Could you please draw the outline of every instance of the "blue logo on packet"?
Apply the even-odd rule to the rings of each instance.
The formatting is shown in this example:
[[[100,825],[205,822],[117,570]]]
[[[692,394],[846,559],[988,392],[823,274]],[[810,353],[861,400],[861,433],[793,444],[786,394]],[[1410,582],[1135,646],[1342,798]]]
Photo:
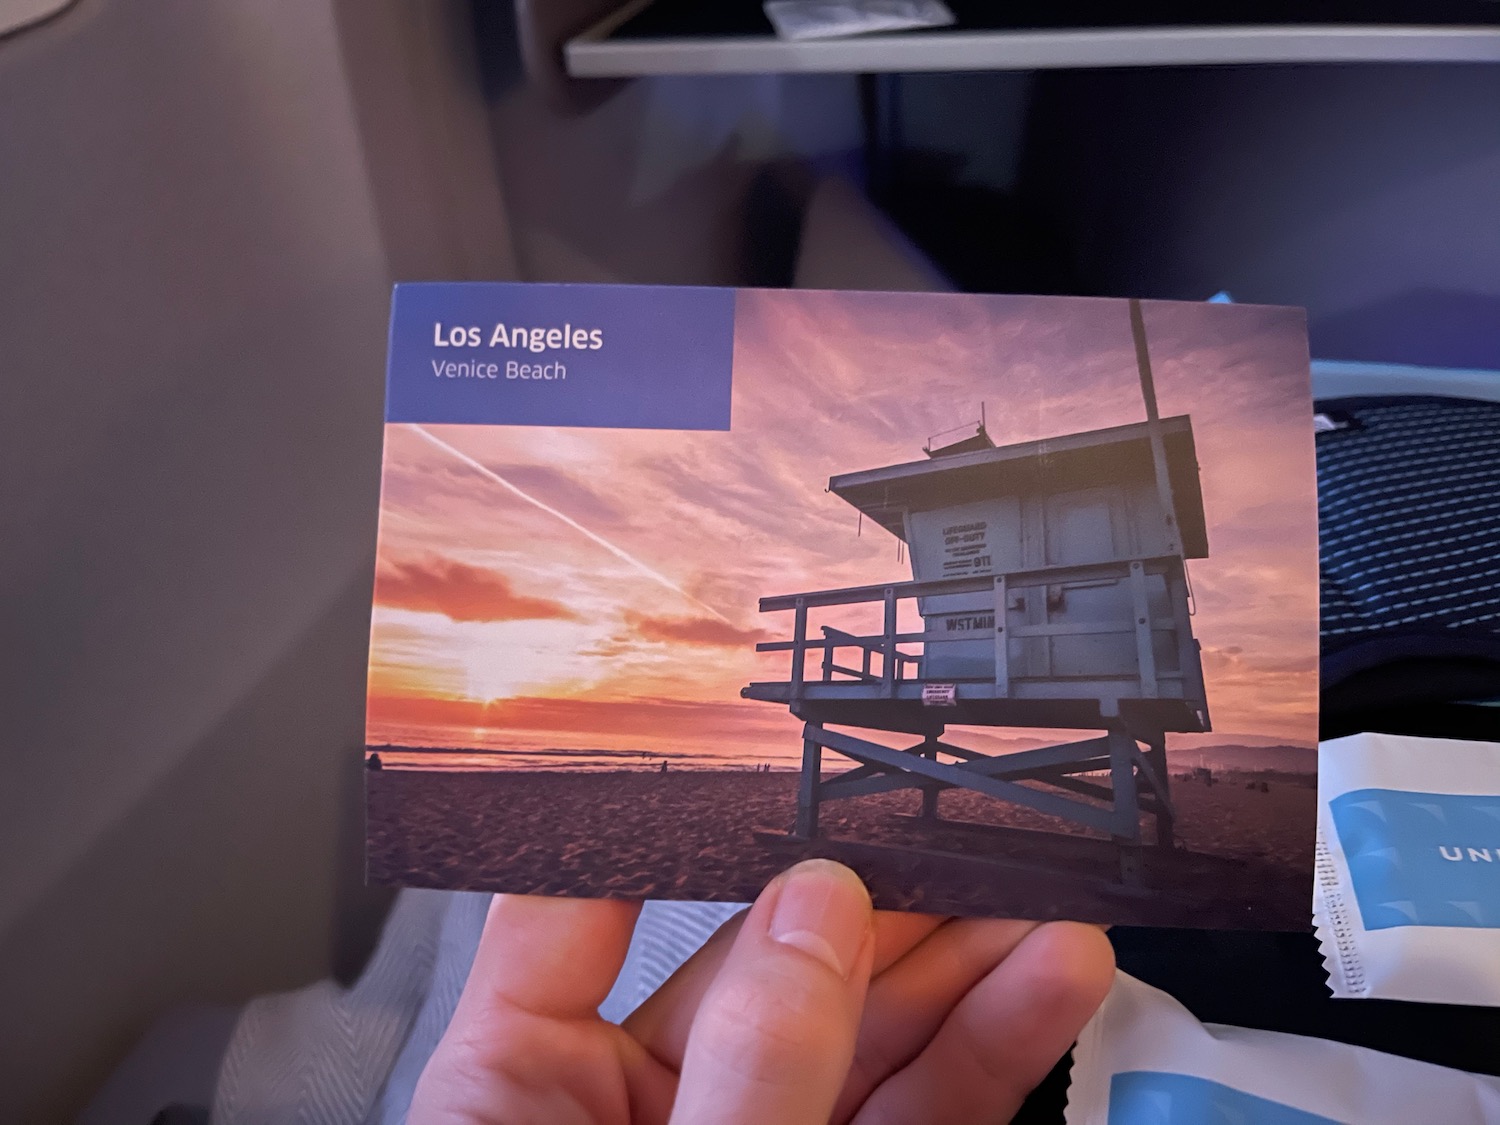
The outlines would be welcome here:
[[[1476,928],[1500,928],[1500,796],[1436,794],[1365,788],[1339,796],[1329,806],[1365,928],[1371,930],[1413,925]]]
[[[1115,1074],[1111,1081],[1107,1125],[1343,1125],[1338,1121],[1244,1092],[1207,1079],[1167,1072],[1134,1071]]]
[[[393,295],[388,357],[386,416],[387,423],[448,423],[699,430],[728,430],[730,421],[735,292],[727,288],[489,283],[408,283],[397,285]]]

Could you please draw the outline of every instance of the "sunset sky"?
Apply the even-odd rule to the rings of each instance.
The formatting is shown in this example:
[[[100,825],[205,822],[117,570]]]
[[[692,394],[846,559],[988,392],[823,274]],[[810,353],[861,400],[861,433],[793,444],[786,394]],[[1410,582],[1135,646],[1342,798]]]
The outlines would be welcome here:
[[[738,698],[747,681],[786,678],[787,655],[753,653],[755,641],[790,636],[790,614],[757,614],[758,597],[911,578],[890,536],[825,490],[830,475],[918,459],[929,435],[975,421],[984,402],[991,436],[999,446],[1143,419],[1126,303],[1091,299],[741,291],[736,302],[732,429],[728,432],[388,425],[366,729],[368,743],[523,750],[557,747],[707,753],[737,760],[792,760],[799,752],[798,725],[783,708]],[[1144,312],[1162,414],[1191,414],[1202,477],[1211,557],[1190,563],[1215,736],[1171,741],[1174,746],[1254,740],[1315,744],[1317,650],[1316,505],[1302,314],[1261,307],[1146,302]],[[1036,745],[1049,735],[999,730],[996,736]]]

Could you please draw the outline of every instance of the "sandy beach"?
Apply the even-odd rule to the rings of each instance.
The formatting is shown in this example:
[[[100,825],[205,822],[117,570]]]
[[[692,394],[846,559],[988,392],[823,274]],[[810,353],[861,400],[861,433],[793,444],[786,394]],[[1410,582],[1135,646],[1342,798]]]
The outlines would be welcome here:
[[[795,812],[796,774],[743,771],[613,772],[368,770],[368,876],[377,883],[584,896],[750,900],[774,874],[804,855],[829,855],[851,863],[870,883],[877,906],[944,913],[1080,919],[1127,924],[1302,930],[1308,929],[1315,794],[1311,779],[1276,777],[1264,793],[1232,776],[1212,785],[1180,780],[1174,786],[1181,846],[1172,853],[1147,848],[1146,888],[1122,888],[1112,847],[1042,815],[966,792],[949,791],[941,796],[939,814],[964,826],[919,822],[920,795],[908,790],[824,804],[820,838],[811,842],[786,840]]]

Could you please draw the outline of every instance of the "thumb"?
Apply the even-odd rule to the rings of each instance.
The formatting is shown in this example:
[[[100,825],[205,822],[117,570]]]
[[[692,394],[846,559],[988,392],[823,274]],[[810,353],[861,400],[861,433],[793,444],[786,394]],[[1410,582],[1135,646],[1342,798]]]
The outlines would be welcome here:
[[[693,1022],[685,1049],[671,1125],[746,1125],[770,1121],[785,1125],[825,1125],[850,1068],[873,959],[872,910],[868,892],[852,870],[824,859],[802,862],[772,882],[752,907]]]

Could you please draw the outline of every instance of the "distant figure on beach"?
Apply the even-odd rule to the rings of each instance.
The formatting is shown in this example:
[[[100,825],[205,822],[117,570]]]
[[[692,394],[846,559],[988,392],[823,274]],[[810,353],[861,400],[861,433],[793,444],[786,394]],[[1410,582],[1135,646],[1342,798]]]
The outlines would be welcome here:
[[[382,770],[383,764],[377,751],[368,756],[366,764],[368,769],[375,770]]]
[[[664,759],[661,763],[659,773],[664,774],[668,772],[668,762]]]

